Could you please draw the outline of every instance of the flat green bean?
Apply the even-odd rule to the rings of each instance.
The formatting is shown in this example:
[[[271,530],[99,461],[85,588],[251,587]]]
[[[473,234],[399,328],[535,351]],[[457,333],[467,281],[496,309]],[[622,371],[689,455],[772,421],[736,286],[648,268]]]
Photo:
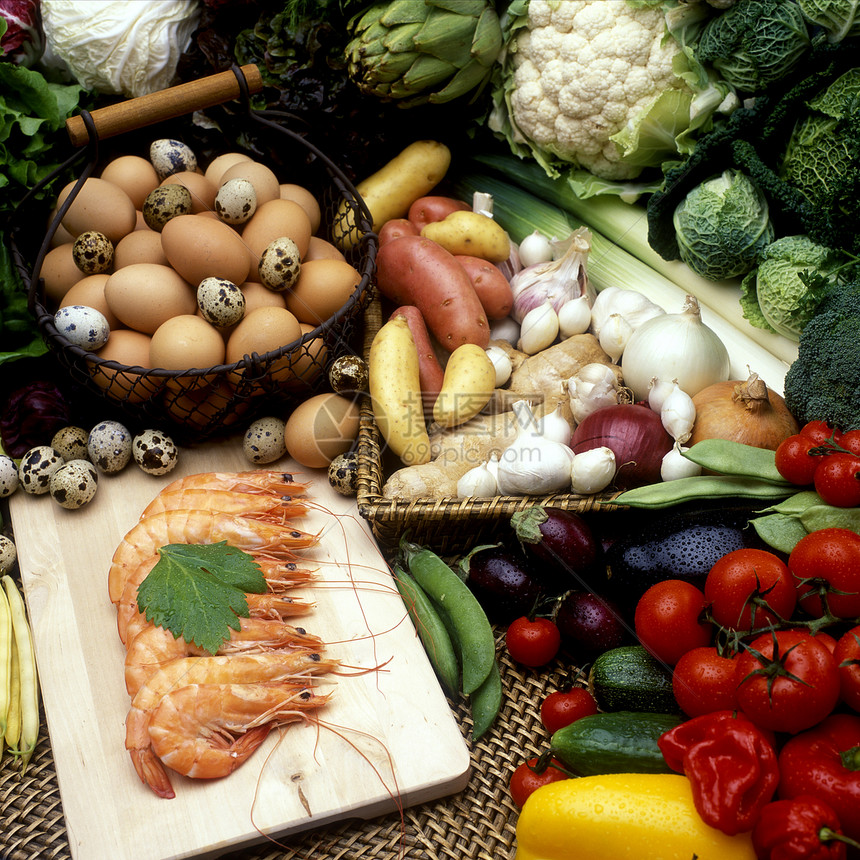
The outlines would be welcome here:
[[[675,479],[633,488],[612,499],[610,503],[625,505],[636,508],[666,508],[689,501],[724,498],[753,498],[770,499],[788,496],[795,490],[794,486],[749,478],[724,475],[704,475]]]
[[[799,515],[800,521],[806,530],[810,532],[826,528],[843,528],[860,534],[860,508],[844,508],[822,504],[810,506]]]
[[[501,707],[503,694],[500,672],[497,662],[494,660],[489,674],[482,684],[472,693],[470,700],[473,723],[472,738],[477,741],[492,725]]]
[[[775,465],[775,451],[724,439],[708,438],[696,443],[683,453],[684,457],[699,465],[704,469],[724,475],[751,478],[785,485],[789,483],[780,474]]]
[[[451,639],[443,620],[424,591],[420,588],[413,578],[401,568],[395,566],[394,573],[395,585],[403,598],[406,609],[415,627],[433,668],[446,691],[451,695],[456,694],[459,688],[459,662]]]
[[[460,652],[462,672],[462,691],[466,694],[472,694],[484,681],[491,671],[495,658],[495,643],[491,627],[482,606],[463,580],[434,552],[403,540],[400,545],[410,573],[429,598],[448,615],[456,644]]]
[[[751,521],[752,525],[759,537],[773,549],[789,554],[800,539],[806,536],[807,531],[796,515],[773,513],[764,516],[755,518]]]

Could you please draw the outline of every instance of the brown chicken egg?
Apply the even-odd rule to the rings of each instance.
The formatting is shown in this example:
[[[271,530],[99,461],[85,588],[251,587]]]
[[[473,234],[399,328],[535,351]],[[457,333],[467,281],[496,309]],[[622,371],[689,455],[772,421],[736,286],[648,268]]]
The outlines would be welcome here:
[[[361,281],[361,274],[348,262],[335,260],[318,260],[303,263],[297,280],[293,288],[286,293],[285,298],[287,309],[293,312],[300,321],[318,325],[325,321],[344,306]]]
[[[260,355],[276,350],[301,338],[300,324],[294,315],[284,308],[272,307],[261,307],[245,315],[233,331],[227,344],[226,359],[228,363],[238,362],[245,356],[256,352]]]
[[[156,395],[164,387],[164,378],[109,368],[93,364],[90,368],[90,374],[95,382],[110,397],[120,402],[139,403]],[[147,368],[149,364],[149,350],[151,338],[147,335],[130,329],[121,329],[112,331],[106,345],[99,350],[95,355],[100,358],[127,366]]]
[[[193,314],[197,307],[195,289],[170,267],[151,263],[137,263],[121,268],[112,274],[104,288],[105,298],[111,311],[127,326],[150,335],[166,320],[182,314]]]
[[[331,393],[323,393],[311,397],[296,407],[287,420],[284,434],[287,453],[300,464],[309,468],[326,468],[335,457],[349,450],[357,436],[359,427],[359,406],[353,399]]]
[[[240,162],[249,162],[253,160],[250,156],[245,153],[237,152],[226,152],[214,158],[209,164],[204,172],[204,176],[214,185],[216,189],[220,187],[222,183],[222,176],[227,169]]]
[[[102,179],[109,181],[123,189],[130,198],[137,209],[141,208],[148,193],[158,186],[159,182],[157,172],[150,161],[140,156],[134,155],[122,155],[113,159],[105,166],[100,175]]]
[[[65,295],[60,303],[59,308],[75,305],[82,305],[94,308],[104,315],[112,332],[124,326],[110,309],[104,296],[104,288],[110,276],[106,274],[97,274],[80,278]]]
[[[152,336],[150,347],[150,366],[172,370],[188,370],[196,368],[204,369],[224,363],[225,347],[224,342],[217,329],[201,317],[194,314],[185,314],[172,317],[161,324]]]
[[[57,304],[78,280],[82,279],[82,273],[75,261],[73,253],[73,243],[65,243],[50,250],[44,257],[40,271],[40,275],[44,281],[45,294],[49,303]]]
[[[276,239],[286,236],[294,241],[302,259],[306,253],[311,235],[311,223],[304,209],[294,201],[277,199],[259,206],[253,216],[246,224],[242,232],[242,240],[250,253],[251,276],[255,277],[261,256],[269,244]]]
[[[239,234],[229,226],[214,217],[200,215],[182,215],[168,221],[161,233],[162,247],[171,265],[189,283],[197,285],[207,277],[220,277],[239,285],[247,280],[250,266],[248,253]]]
[[[178,184],[185,187],[191,195],[191,205],[190,212],[194,214],[205,211],[209,211],[213,209],[217,187],[202,174],[188,171],[182,171],[166,177],[160,185]]]
[[[268,166],[256,161],[250,160],[237,162],[225,170],[221,177],[219,187],[231,179],[238,178],[247,179],[254,187],[258,207],[269,201],[279,199],[280,189],[279,181],[275,173]]]
[[[245,297],[245,314],[249,313],[259,307],[277,307],[286,308],[284,295],[272,291],[259,282],[247,281],[241,285],[241,289]]]
[[[296,391],[307,390],[311,383],[321,375],[328,359],[328,348],[322,335],[318,335],[303,343],[291,358],[289,366],[290,375],[285,377],[282,383],[284,389]],[[302,338],[317,327],[304,323],[300,324]]]
[[[163,265],[169,265],[167,258],[163,250],[160,233],[150,229],[136,230],[126,236],[117,243],[114,253],[114,269],[116,270],[135,263],[151,263]]]
[[[102,178],[88,177],[62,219],[63,226],[75,237],[86,231],[91,230],[102,233],[115,244],[135,228],[137,216],[135,206],[128,194],[118,186]],[[58,206],[64,202],[74,188],[76,181],[71,181],[61,191],[58,197]]]
[[[314,260],[323,259],[346,260],[344,254],[332,243],[326,240],[316,236],[311,236],[309,242],[308,249],[302,262]]]
[[[315,196],[306,188],[300,185],[291,183],[282,183],[280,186],[280,199],[292,200],[302,206],[310,220],[313,233],[316,233],[319,228],[321,221],[321,211],[320,206]]]

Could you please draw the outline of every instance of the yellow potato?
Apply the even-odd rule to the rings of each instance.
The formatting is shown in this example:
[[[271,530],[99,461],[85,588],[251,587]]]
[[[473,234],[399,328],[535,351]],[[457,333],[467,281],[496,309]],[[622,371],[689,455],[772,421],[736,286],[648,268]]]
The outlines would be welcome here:
[[[374,337],[369,354],[369,390],[374,417],[383,439],[405,465],[423,464],[430,460],[430,445],[424,417],[422,393],[420,385],[418,352],[406,319],[398,316],[386,323]]]
[[[451,161],[451,152],[445,144],[430,140],[420,140],[412,143],[375,173],[358,183],[356,189],[369,210],[372,220],[372,230],[378,233],[384,223],[392,219],[405,217],[412,203],[424,196],[444,178]],[[346,212],[346,204],[341,204],[341,213],[347,226],[346,234],[336,238],[335,244],[343,250],[347,250],[359,243],[359,231],[355,228],[353,212]]]
[[[490,400],[495,388],[496,375],[494,365],[484,349],[474,344],[467,343],[456,348],[451,354],[446,365],[441,389],[434,405],[433,416],[435,422],[443,427],[453,427],[464,423],[478,414]]]
[[[421,231],[421,235],[438,243],[455,255],[467,255],[477,257],[495,263],[503,262],[509,258],[511,245],[509,235],[495,220],[481,213],[466,210],[453,212],[440,221],[428,223]]]

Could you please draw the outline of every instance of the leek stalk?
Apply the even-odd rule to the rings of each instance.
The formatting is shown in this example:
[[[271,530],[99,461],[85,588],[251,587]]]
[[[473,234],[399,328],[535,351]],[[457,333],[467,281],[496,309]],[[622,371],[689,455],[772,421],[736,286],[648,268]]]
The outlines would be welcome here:
[[[454,193],[464,200],[471,200],[475,191],[492,193],[494,202],[494,217],[517,243],[536,230],[551,238],[563,239],[583,223],[568,212],[516,186],[490,175],[471,173],[453,178]],[[639,291],[668,312],[677,314],[682,310],[688,291],[619,246],[588,224],[592,237],[592,243],[587,262],[587,275],[598,292],[611,286]],[[751,370],[756,372],[774,392],[782,393],[785,373],[790,363],[773,353],[701,301],[702,321],[719,336],[729,352],[732,379],[747,379]]]
[[[797,358],[797,342],[778,334],[752,326],[743,316],[740,300],[740,286],[738,281],[711,281],[695,273],[684,262],[665,260],[649,245],[646,212],[642,205],[625,202],[616,195],[602,195],[585,199],[578,197],[564,177],[550,178],[540,165],[510,156],[493,154],[478,154],[473,159],[476,164],[506,177],[513,183],[567,212],[578,222],[600,232],[614,243],[697,298],[700,304],[710,308],[777,357],[790,364]]]

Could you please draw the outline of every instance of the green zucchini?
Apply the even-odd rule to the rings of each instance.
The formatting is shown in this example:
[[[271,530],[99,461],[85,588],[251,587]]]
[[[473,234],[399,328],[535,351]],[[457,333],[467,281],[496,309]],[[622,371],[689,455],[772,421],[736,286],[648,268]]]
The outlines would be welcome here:
[[[589,672],[589,686],[601,711],[630,711],[660,713],[676,713],[680,710],[673,692],[671,669],[657,659],[641,645],[629,645],[615,648],[604,652],[595,659]]]
[[[565,767],[578,776],[587,776],[611,773],[672,773],[658,747],[658,739],[663,734],[681,723],[680,715],[624,711],[609,713],[600,713],[583,717],[556,731],[551,737],[551,752]]]

